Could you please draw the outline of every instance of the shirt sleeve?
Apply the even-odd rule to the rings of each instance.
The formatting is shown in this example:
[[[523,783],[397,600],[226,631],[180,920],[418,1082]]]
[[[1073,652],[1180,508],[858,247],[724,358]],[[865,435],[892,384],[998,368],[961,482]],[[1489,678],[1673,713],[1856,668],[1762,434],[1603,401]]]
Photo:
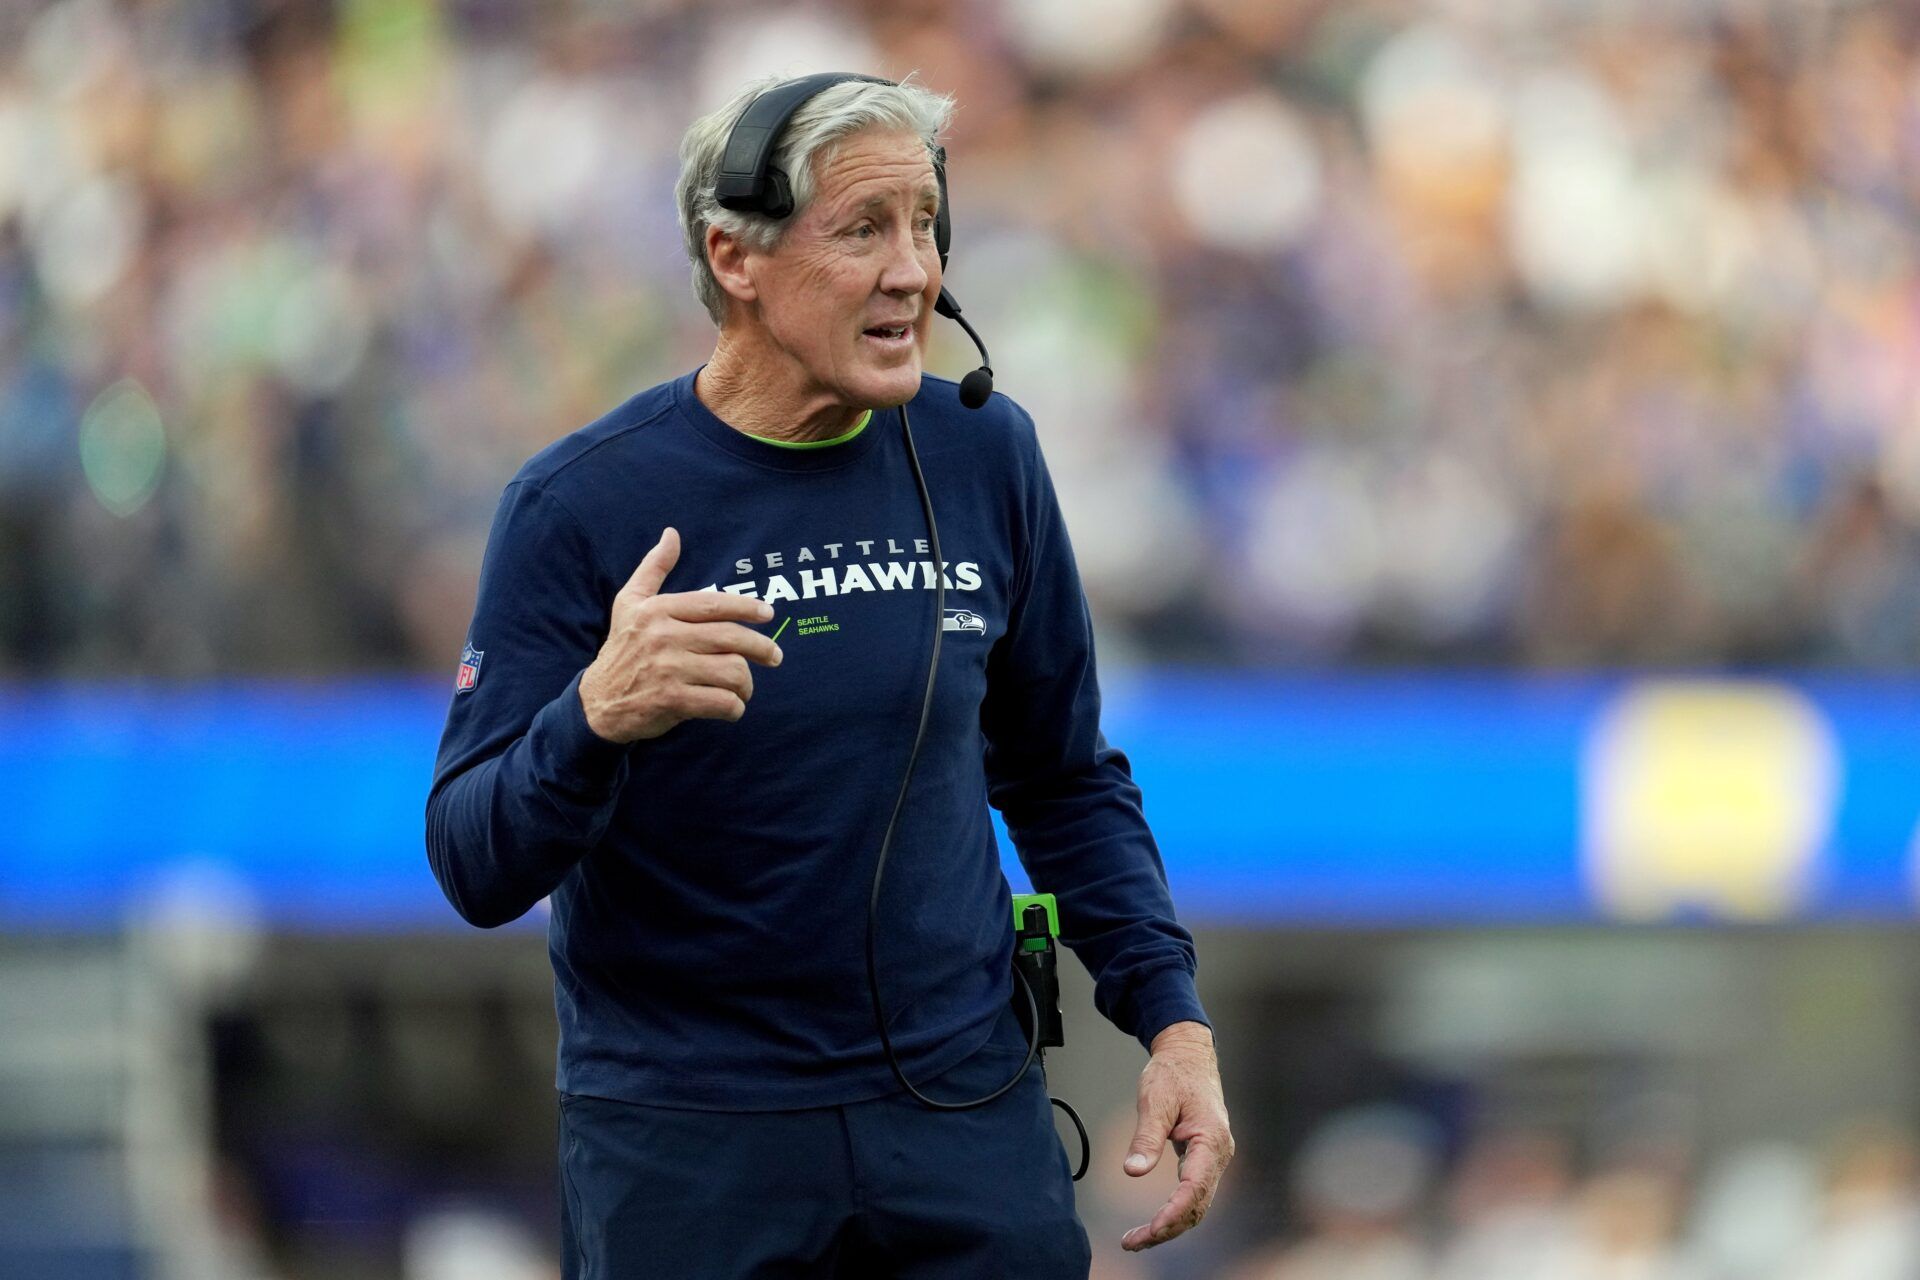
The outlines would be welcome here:
[[[472,925],[489,928],[515,920],[551,892],[606,831],[628,773],[628,746],[601,739],[589,728],[579,693],[579,678],[604,641],[616,585],[598,569],[588,539],[569,510],[535,483],[517,480],[505,488],[491,528],[463,662],[473,671],[456,682],[426,805],[426,845],[432,871],[455,910]]]
[[[1028,416],[1021,410],[1020,442],[1025,456],[1027,550],[1019,561],[1007,628],[989,656],[988,691],[981,707],[989,801],[1000,812],[1036,891],[1056,894],[1062,941],[1076,953],[1095,981],[1095,1004],[1105,1017],[1150,1050],[1154,1035],[1172,1023],[1189,1020],[1211,1025],[1195,991],[1196,954],[1191,934],[1177,920],[1162,861],[1126,757],[1102,733],[1091,619],[1053,484]]]

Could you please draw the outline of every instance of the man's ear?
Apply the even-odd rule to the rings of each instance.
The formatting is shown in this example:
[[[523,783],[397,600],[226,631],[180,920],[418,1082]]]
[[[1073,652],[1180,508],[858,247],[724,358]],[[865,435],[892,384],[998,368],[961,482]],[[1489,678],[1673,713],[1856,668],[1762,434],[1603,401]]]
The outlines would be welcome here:
[[[757,287],[748,268],[748,251],[737,239],[717,226],[710,225],[706,228],[704,245],[710,268],[722,290],[735,299],[744,302],[757,301]]]

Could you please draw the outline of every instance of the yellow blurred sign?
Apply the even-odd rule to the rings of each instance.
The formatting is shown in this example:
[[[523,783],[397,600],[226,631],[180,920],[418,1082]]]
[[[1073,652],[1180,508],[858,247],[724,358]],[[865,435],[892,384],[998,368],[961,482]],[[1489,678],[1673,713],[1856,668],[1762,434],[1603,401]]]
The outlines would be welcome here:
[[[1754,921],[1784,918],[1801,905],[1833,825],[1839,764],[1835,737],[1819,709],[1795,689],[1769,681],[1659,680],[1634,684],[1601,714],[1587,742],[1582,769],[1583,871],[1600,909],[1628,921],[1655,921],[1685,914]]]

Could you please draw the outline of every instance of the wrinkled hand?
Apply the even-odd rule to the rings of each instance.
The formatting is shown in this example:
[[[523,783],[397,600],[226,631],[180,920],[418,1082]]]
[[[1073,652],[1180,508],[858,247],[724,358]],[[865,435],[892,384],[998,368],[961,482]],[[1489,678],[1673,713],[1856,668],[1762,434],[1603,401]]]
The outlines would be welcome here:
[[[769,621],[774,611],[764,602],[716,590],[660,594],[660,588],[681,554],[677,530],[669,526],[614,598],[608,637],[580,680],[579,693],[589,730],[606,741],[625,743],[660,736],[687,719],[702,718],[739,722],[754,691],[750,662],[773,667],[783,659],[779,646],[769,637],[744,624]]]
[[[1129,1251],[1143,1250],[1175,1238],[1200,1222],[1211,1205],[1220,1178],[1235,1152],[1211,1032],[1204,1024],[1189,1021],[1172,1024],[1154,1037],[1150,1060],[1141,1075],[1138,1099],[1139,1122],[1124,1167],[1129,1176],[1142,1177],[1156,1167],[1169,1136],[1179,1161],[1179,1183],[1150,1223],[1128,1230],[1121,1245]]]

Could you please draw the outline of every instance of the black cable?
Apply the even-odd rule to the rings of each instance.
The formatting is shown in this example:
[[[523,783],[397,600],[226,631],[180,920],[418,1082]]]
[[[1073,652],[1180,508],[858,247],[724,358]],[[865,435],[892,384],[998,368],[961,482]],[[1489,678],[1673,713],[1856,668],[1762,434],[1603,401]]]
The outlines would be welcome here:
[[[915,449],[905,405],[899,410],[911,468],[915,478],[929,529],[935,591],[933,646],[919,725],[876,864],[870,897],[866,949],[869,984],[877,1027],[891,1070],[904,1088],[924,1105],[937,1110],[964,1110],[981,1106],[1002,1096],[1022,1079],[1038,1052],[1040,1031],[1037,998],[1024,974],[1014,967],[1013,971],[1020,979],[1030,1008],[1028,1053],[1010,1080],[983,1097],[963,1102],[944,1102],[926,1097],[906,1077],[893,1050],[879,993],[876,956],[876,933],[882,878],[894,829],[906,797],[918,753],[929,721],[944,625],[944,568],[930,496]]]
[[[1078,1170],[1072,1174],[1071,1180],[1076,1182],[1082,1179],[1087,1172],[1090,1162],[1090,1140],[1083,1122],[1074,1109],[1065,1100],[1058,1098],[1050,1098],[1051,1104],[1065,1111],[1078,1131],[1082,1146],[1082,1156]]]
[[[1041,1026],[1036,995],[1025,973],[1015,965],[1012,973],[1020,979],[1029,1010],[1027,1055],[1011,1078],[992,1092],[977,1099],[960,1102],[941,1101],[925,1096],[907,1079],[891,1044],[878,985],[876,947],[878,911],[884,870],[896,822],[903,807],[918,754],[929,721],[944,627],[944,566],[931,499],[917,455],[905,404],[900,407],[904,439],[929,531],[935,593],[933,644],[926,687],[916,736],[877,859],[870,896],[866,948],[869,987],[878,1031],[891,1070],[902,1086],[922,1104],[932,1109],[955,1111],[976,1108],[997,1099],[1021,1081],[1039,1053]],[[1071,1180],[1080,1181],[1090,1164],[1090,1138],[1076,1111],[1061,1099],[1051,1098],[1052,1104],[1065,1110],[1079,1132],[1083,1148],[1080,1167]]]

